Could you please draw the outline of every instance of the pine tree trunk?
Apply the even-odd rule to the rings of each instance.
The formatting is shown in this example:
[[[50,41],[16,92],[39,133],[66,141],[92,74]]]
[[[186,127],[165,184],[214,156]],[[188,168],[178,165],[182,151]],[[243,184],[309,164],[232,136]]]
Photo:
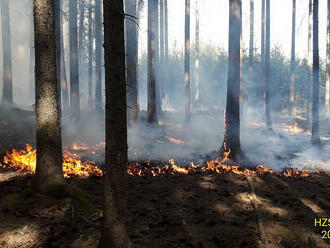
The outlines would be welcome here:
[[[327,10],[327,43],[326,60],[326,108],[328,118],[330,115],[330,0],[328,0],[327,3],[328,3]]]
[[[254,49],[254,0],[250,0],[250,33],[249,50],[249,71],[252,72],[253,65]]]
[[[61,104],[61,51],[61,18],[60,13],[61,7],[61,0],[54,0],[55,22],[55,27],[56,47],[56,56],[57,80],[57,95],[58,103],[60,114],[60,119],[61,117],[61,113],[62,109]]]
[[[96,68],[95,75],[95,110],[99,113],[103,112],[102,111],[102,73],[101,69],[102,53],[102,24],[101,9],[102,3],[101,5],[101,0],[95,0],[95,53],[95,64]]]
[[[270,80],[270,0],[266,0],[266,30],[265,51],[265,94],[264,92],[265,98],[265,114],[266,124],[269,129],[272,125],[270,111],[271,113],[270,100],[269,86]]]
[[[156,105],[158,117],[160,115],[162,110],[161,107],[162,104],[160,96],[160,91],[161,87],[160,83],[160,53],[159,30],[159,0],[154,0],[156,1],[155,6],[156,23],[155,30],[155,46],[156,66]]]
[[[136,123],[138,118],[137,99],[138,95],[137,94],[137,86],[138,88],[137,79],[137,68],[138,64],[137,43],[137,26],[132,16],[136,17],[137,13],[137,0],[125,0],[125,13],[130,16],[126,16],[125,22],[126,34],[126,55],[127,61],[126,59],[127,81],[127,102],[129,107],[127,108],[128,116],[128,124],[133,127]]]
[[[11,41],[11,30],[10,26],[9,5],[9,0],[2,0],[1,3],[1,12],[2,34],[2,44],[3,52],[2,50],[3,62],[3,93],[2,102],[12,104],[13,102],[13,93],[12,70],[12,64]]]
[[[92,91],[93,83],[93,41],[94,40],[92,27],[93,17],[93,7],[92,0],[90,0],[89,4],[88,17],[88,62],[88,105],[89,109],[93,109],[93,95]]]
[[[124,29],[124,12],[122,0],[115,0],[111,1],[104,1],[104,37],[105,59],[106,104],[106,164],[104,196],[104,211],[103,234],[101,243],[101,247],[108,248],[130,248],[130,243],[125,223],[125,218],[127,209],[126,194],[126,180],[128,160],[127,157],[127,132],[126,91],[125,68],[125,52]]]
[[[296,0],[292,0],[292,30],[291,49],[291,54],[290,73],[290,93],[289,110],[289,114],[292,118],[293,112],[294,114],[295,98],[295,46],[296,26]]]
[[[69,113],[69,101],[68,82],[66,72],[65,54],[64,45],[64,38],[63,25],[61,25],[60,48],[61,52],[60,57],[61,55],[61,65],[60,63],[61,70],[61,86],[62,90],[63,108],[63,112],[65,113]]]
[[[160,0],[160,8],[159,6],[160,12],[160,58],[159,73],[160,71],[159,78],[159,95],[161,104],[164,96],[164,82],[165,56],[164,51],[165,53],[164,30],[164,0]]]
[[[307,97],[307,115],[309,120],[313,119],[312,118],[312,80],[313,82],[312,75],[312,66],[313,62],[312,55],[312,35],[313,15],[313,0],[309,0],[308,29],[308,51],[307,55],[308,71],[308,78]]]
[[[35,101],[35,76],[34,78],[35,69],[34,71],[35,66],[35,62],[34,43],[34,29],[33,25],[31,25],[29,41],[30,42],[29,47],[29,99],[32,99],[30,100]],[[34,22],[33,15],[31,15],[31,23],[33,23]],[[33,11],[33,0],[31,3],[31,8]]]
[[[314,0],[313,5],[313,94],[312,117],[312,144],[320,144],[319,123],[319,50],[318,23],[319,25],[318,18],[318,14],[319,4],[318,0]]]
[[[260,89],[261,89],[259,95],[260,93],[260,98],[264,103],[265,95],[265,90],[264,92],[265,86],[265,75],[264,71],[265,57],[265,19],[265,1],[267,0],[262,0],[261,19],[261,69],[262,73],[261,74],[261,81],[262,81]]]
[[[195,64],[194,68],[195,72],[195,95],[194,100],[196,105],[199,104],[200,98],[199,79],[199,54],[200,50],[199,34],[199,0],[196,0],[196,5],[195,24]]]
[[[83,50],[84,38],[85,28],[84,24],[85,12],[85,0],[80,0],[79,7],[79,42],[79,58],[80,63],[82,63],[83,55]]]
[[[225,131],[223,144],[220,150],[220,157],[224,158],[225,154],[229,152],[229,157],[227,158],[237,161],[244,160],[245,157],[241,149],[240,140],[240,76],[241,78],[240,69],[240,62],[241,58],[240,54],[241,34],[241,0],[230,0],[229,5],[229,54],[228,69],[227,92],[227,98],[225,114]]]
[[[189,123],[191,119],[190,108],[190,0],[185,0],[185,46],[184,44],[185,50],[184,70],[185,74],[184,77],[185,97],[185,123]]]
[[[166,66],[165,70],[167,70],[168,62],[169,58],[168,41],[168,7],[167,0],[164,0],[164,10],[165,14],[164,12],[165,18],[164,16],[165,22],[165,52],[164,50],[165,54],[165,66]],[[167,76],[167,73],[166,74]]]
[[[64,183],[62,171],[62,146],[60,122],[59,111],[57,88],[56,51],[55,26],[54,0],[34,0],[34,16],[35,38],[35,52],[36,98],[36,120],[37,124],[36,137],[37,156],[36,165],[36,172],[37,184],[40,191],[46,192],[53,187]]]
[[[69,18],[70,40],[70,110],[72,117],[75,121],[78,121],[80,116],[80,102],[79,85],[78,52],[78,48],[77,25],[77,5],[75,0],[70,0],[69,5],[70,3],[69,10]]]
[[[140,24],[141,15],[142,9],[143,11],[144,3],[145,3],[144,0],[138,0],[138,6],[137,15],[138,21]],[[135,45],[136,45],[137,55],[137,60],[139,57],[139,48],[138,43],[139,45],[139,29],[137,29],[136,35],[136,39],[137,41]],[[140,106],[139,105],[139,82],[137,82],[136,95],[137,93],[137,112],[139,113]],[[139,78],[138,74],[139,72],[138,68],[137,70],[137,78]]]
[[[156,101],[156,64],[155,48],[156,41],[155,37],[156,23],[156,0],[148,0],[148,76],[147,74],[148,80],[148,98],[147,115],[147,119],[148,123],[153,124],[158,124],[157,116]]]

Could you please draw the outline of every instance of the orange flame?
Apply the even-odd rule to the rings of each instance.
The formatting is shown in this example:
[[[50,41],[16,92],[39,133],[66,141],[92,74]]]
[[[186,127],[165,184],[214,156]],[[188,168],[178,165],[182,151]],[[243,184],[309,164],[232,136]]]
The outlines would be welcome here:
[[[182,140],[171,137],[166,137],[166,139],[172,143],[180,144],[184,144],[185,142]]]
[[[300,133],[304,131],[303,129],[299,127],[297,122],[296,121],[293,125],[289,126],[288,130],[286,130],[290,133]]]

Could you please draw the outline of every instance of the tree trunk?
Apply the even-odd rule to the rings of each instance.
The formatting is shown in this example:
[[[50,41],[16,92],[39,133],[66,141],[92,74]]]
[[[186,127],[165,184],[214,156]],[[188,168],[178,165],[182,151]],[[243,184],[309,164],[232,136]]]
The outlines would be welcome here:
[[[29,41],[30,42],[29,47],[29,98],[34,101],[35,101],[35,76],[34,78],[35,69],[34,71],[35,66],[35,62],[34,45],[34,27],[35,26],[31,25]],[[31,23],[35,22],[34,21],[33,14],[31,16]],[[33,2],[33,0],[31,3],[31,8],[33,13]]]
[[[199,104],[200,98],[199,79],[199,54],[200,50],[199,37],[199,0],[196,0],[196,5],[195,24],[195,69],[195,95],[194,100],[196,105]]]
[[[326,61],[326,107],[327,115],[329,118],[330,114],[330,0],[328,0],[327,13],[327,42]]]
[[[89,61],[88,68],[88,107],[91,109],[93,109],[93,95],[92,93],[93,77],[93,38],[94,40],[93,35],[92,25],[93,19],[93,7],[92,0],[90,0],[89,4],[88,17],[88,63]]]
[[[249,50],[249,71],[252,72],[253,65],[254,49],[254,0],[250,0],[250,33]]]
[[[147,119],[148,123],[153,124],[157,124],[158,122],[157,118],[156,101],[156,63],[155,48],[156,41],[155,37],[156,21],[156,0],[148,0],[148,76],[147,74],[148,80],[148,98],[147,115]]]
[[[3,91],[2,102],[12,104],[13,102],[13,93],[12,70],[12,65],[11,42],[11,31],[10,27],[9,4],[9,0],[2,0],[1,3],[1,14],[2,32],[3,62]]]
[[[225,153],[229,153],[228,158],[236,161],[240,161],[246,159],[241,149],[240,140],[240,67],[240,61],[241,25],[241,0],[230,0],[229,5],[229,46],[228,69],[227,92],[227,98],[225,114],[225,131],[223,144],[220,150],[220,157],[224,159]]]
[[[57,88],[56,51],[55,26],[54,0],[34,0],[34,16],[35,38],[35,51],[36,99],[36,120],[37,124],[36,137],[37,159],[36,160],[36,172],[37,184],[40,191],[46,192],[53,187],[64,183],[62,171],[62,146],[60,122]]]
[[[320,144],[319,123],[319,48],[318,25],[318,12],[319,4],[318,0],[314,0],[313,5],[313,94],[312,117],[312,144]]]
[[[290,93],[289,110],[289,114],[292,118],[293,112],[294,114],[295,98],[295,43],[296,23],[296,0],[292,0],[292,30],[291,49],[291,54],[290,73]]]
[[[60,119],[61,117],[61,113],[62,109],[61,104],[61,18],[60,14],[61,8],[61,0],[54,0],[55,21],[55,28],[56,48],[56,60],[57,78],[56,76],[57,82],[57,97],[60,114]]]
[[[269,129],[272,125],[270,111],[271,111],[270,104],[270,95],[269,91],[270,75],[270,0],[266,0],[266,32],[265,53],[265,94],[264,92],[265,98],[265,114],[266,124]]]
[[[160,58],[159,73],[160,71],[159,78],[159,94],[160,102],[161,104],[164,96],[164,76],[165,60],[165,56],[164,51],[165,51],[164,32],[164,0],[160,0],[160,8],[159,6],[160,12]]]
[[[265,90],[264,92],[265,86],[265,75],[264,71],[265,67],[264,68],[265,62],[265,21],[266,23],[265,16],[265,1],[267,0],[262,0],[261,19],[261,73],[261,81],[262,81],[259,94],[260,94],[260,98],[264,103],[265,99]]]
[[[60,65],[61,69],[61,86],[62,90],[63,108],[63,112],[67,114],[68,112],[69,114],[69,99],[68,84],[66,72],[65,54],[64,45],[64,38],[63,25],[61,25],[60,47],[61,52],[60,57],[61,55],[61,61]]]
[[[164,9],[165,19],[164,17],[165,21],[165,52],[164,50],[165,54],[165,63],[166,67],[165,70],[167,70],[169,56],[168,47],[168,7],[167,0],[164,0]],[[166,74],[167,76],[167,73]]]
[[[79,121],[80,111],[80,105],[79,84],[79,80],[78,57],[78,48],[77,25],[77,5],[75,0],[70,0],[69,13],[69,18],[70,40],[70,111],[72,116],[75,121]]]
[[[130,243],[125,223],[125,218],[127,209],[126,196],[126,173],[128,164],[127,151],[127,127],[126,96],[125,63],[124,19],[123,0],[114,0],[112,1],[104,1],[104,37],[105,59],[106,104],[106,164],[104,194],[104,211],[103,234],[101,243],[101,247],[124,248],[130,247]]]
[[[126,56],[127,84],[128,85],[127,92],[127,102],[128,106],[127,110],[128,114],[128,122],[129,126],[134,126],[138,120],[137,97],[138,97],[137,92],[137,86],[138,88],[137,79],[137,68],[138,64],[137,43],[138,43],[137,38],[137,26],[132,16],[136,17],[137,13],[137,0],[125,0],[125,13],[129,15],[126,17],[125,21],[126,35]]]
[[[138,6],[137,15],[138,21],[140,24],[141,13],[143,9],[144,5],[144,0],[138,0]],[[139,41],[139,30],[138,28],[136,33],[137,37],[136,36],[137,43],[134,45],[136,45],[137,55],[137,60],[139,56],[139,45],[138,47]],[[138,113],[140,108],[139,105],[139,82],[137,82],[136,95],[137,93],[137,111]],[[139,70],[137,68],[137,78],[139,78],[138,75]]]
[[[95,110],[99,113],[103,112],[102,111],[102,73],[101,69],[102,53],[102,26],[101,7],[102,5],[100,0],[95,0],[95,53],[95,64],[96,68],[95,75]]]
[[[312,35],[313,15],[313,0],[309,0],[309,5],[308,24],[308,51],[307,55],[308,71],[308,76],[307,99],[307,115],[309,120],[311,120],[312,110],[312,65],[313,61],[312,56]]]
[[[190,108],[190,0],[185,0],[185,46],[184,44],[185,50],[184,70],[185,74],[184,77],[185,97],[185,123],[189,123],[191,119]]]
[[[85,28],[84,24],[85,12],[85,0],[81,0],[79,4],[79,13],[80,11],[79,18],[79,52],[80,62],[82,62],[83,56],[83,50],[84,38]]]
[[[154,0],[156,1],[155,6],[156,21],[155,32],[155,46],[156,66],[156,102],[157,114],[160,115],[162,110],[161,107],[162,104],[160,96],[161,82],[160,81],[160,54],[159,43],[160,45],[159,38],[159,0]]]

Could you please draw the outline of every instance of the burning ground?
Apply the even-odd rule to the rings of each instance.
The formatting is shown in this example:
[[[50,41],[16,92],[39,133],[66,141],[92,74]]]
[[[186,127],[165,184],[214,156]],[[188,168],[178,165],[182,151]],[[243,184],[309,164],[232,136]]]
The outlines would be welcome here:
[[[330,216],[330,175],[324,170],[302,172],[303,167],[327,167],[326,136],[324,150],[318,157],[307,144],[309,134],[299,124],[289,123],[278,123],[276,131],[282,135],[269,136],[263,129],[262,123],[247,125],[241,141],[251,160],[259,161],[263,166],[252,172],[239,167],[226,165],[224,161],[208,160],[206,155],[219,145],[221,130],[214,133],[209,127],[222,120],[207,116],[205,130],[198,130],[200,122],[186,130],[174,119],[167,122],[151,135],[146,127],[138,127],[140,131],[130,135],[130,168],[128,172],[128,219],[131,239],[137,247],[149,248],[160,247],[267,247],[305,247],[315,242],[318,247],[329,247],[330,243],[321,239],[321,229],[313,227],[314,218],[326,217]],[[21,115],[25,128],[21,126],[17,116],[13,126],[8,120],[8,126],[4,125],[2,130],[8,130],[6,139],[2,139],[2,164],[7,167],[0,169],[0,247],[96,247],[101,231],[103,190],[101,172],[104,158],[103,153],[104,145],[102,135],[84,131],[87,135],[78,142],[70,139],[76,135],[69,133],[65,135],[64,157],[65,173],[69,185],[50,197],[38,194],[32,191],[33,177],[26,168],[20,172],[9,168],[15,154],[12,149],[16,148],[16,157],[33,166],[35,153],[33,138],[26,133],[27,124],[33,128],[33,122],[25,121],[27,116]],[[281,168],[295,165],[300,160],[298,175],[291,170],[291,174],[279,173]],[[26,143],[33,146],[26,149]],[[12,148],[8,143],[13,139]],[[141,142],[131,142],[137,138]],[[247,139],[252,136],[255,140]]]

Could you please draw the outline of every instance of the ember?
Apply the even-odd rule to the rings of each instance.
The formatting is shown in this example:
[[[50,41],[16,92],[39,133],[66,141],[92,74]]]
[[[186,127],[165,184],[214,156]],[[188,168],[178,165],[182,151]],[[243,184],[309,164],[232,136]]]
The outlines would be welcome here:
[[[304,132],[302,131],[304,130],[299,127],[297,122],[296,121],[293,125],[289,126],[288,130],[286,130],[290,133],[299,133]]]

